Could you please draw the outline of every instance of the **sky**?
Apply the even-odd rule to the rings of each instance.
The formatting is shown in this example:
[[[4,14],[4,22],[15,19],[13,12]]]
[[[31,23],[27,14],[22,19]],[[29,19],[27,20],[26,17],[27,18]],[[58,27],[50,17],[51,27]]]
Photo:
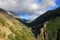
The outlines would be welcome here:
[[[60,6],[60,0],[0,0],[0,8],[7,10],[13,11],[13,12],[17,13],[20,17],[20,18],[33,20],[34,19],[41,15],[47,11],[49,10],[53,10],[58,7]]]

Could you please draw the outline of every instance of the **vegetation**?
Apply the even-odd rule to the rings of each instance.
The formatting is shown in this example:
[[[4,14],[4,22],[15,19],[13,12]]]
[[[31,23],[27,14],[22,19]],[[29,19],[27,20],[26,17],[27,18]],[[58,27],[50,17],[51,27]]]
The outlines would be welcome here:
[[[51,19],[47,25],[47,27],[46,32],[48,36],[48,40],[59,40],[57,39],[59,31],[57,30],[60,30],[60,17],[56,17],[56,19],[54,20]]]
[[[36,31],[35,33],[40,33],[40,34],[38,34],[37,38],[36,38],[37,40],[60,40],[60,16],[58,16],[55,18],[52,17],[52,14],[50,14],[50,12],[48,12],[49,14],[46,13],[46,14],[44,14],[45,15],[38,18],[38,20],[36,19],[36,21],[32,22],[32,25],[31,24],[26,24],[26,25],[24,25],[25,23],[24,24],[19,19],[17,20],[7,14],[4,10],[1,12],[1,9],[0,9],[0,40],[35,40],[35,38],[31,30],[31,28],[35,29],[35,27],[36,27],[37,31],[36,30],[33,30]],[[44,28],[44,24],[47,20],[48,19],[48,22],[47,25],[45,26],[46,28]],[[58,15],[60,15],[58,11]],[[53,13],[54,14],[57,10]],[[40,20],[40,19],[43,19],[43,20]],[[34,26],[33,28],[32,26]],[[50,20],[49,17],[50,17]],[[49,15],[51,15],[49,16]],[[39,21],[41,21],[39,22]],[[26,25],[28,25],[26,26]],[[36,26],[36,25],[38,25]],[[5,15],[6,14],[6,15]],[[55,15],[54,16],[55,16]],[[52,18],[51,17],[52,17]],[[18,21],[19,20],[19,21]],[[31,27],[31,28],[30,28]],[[39,31],[39,32],[38,32]]]
[[[26,26],[19,21],[9,16],[8,14],[4,15],[4,12],[0,12],[0,40],[34,40],[34,37],[31,31],[31,29]]]

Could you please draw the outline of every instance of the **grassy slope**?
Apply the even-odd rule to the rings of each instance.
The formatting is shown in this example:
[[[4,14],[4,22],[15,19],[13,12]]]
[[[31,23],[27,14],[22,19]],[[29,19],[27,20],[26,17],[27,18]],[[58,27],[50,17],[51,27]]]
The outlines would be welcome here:
[[[60,39],[57,39],[58,35],[58,30],[60,30],[60,17],[57,17],[57,18],[53,20],[51,19],[47,25],[46,32],[48,36],[47,35],[48,39],[49,40],[60,40]]]
[[[33,34],[32,33],[30,29],[30,28],[27,27],[23,24],[15,19],[11,17],[6,14],[3,14],[3,12],[0,12],[0,40],[34,40]]]

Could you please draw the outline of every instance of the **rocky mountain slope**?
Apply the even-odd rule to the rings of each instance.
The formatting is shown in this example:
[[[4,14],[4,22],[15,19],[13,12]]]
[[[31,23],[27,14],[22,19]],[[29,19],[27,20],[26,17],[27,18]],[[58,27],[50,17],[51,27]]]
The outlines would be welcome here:
[[[6,11],[0,8],[0,40],[34,40],[34,37],[32,33],[30,28],[29,28],[19,21],[15,19],[9,15],[8,14]]]

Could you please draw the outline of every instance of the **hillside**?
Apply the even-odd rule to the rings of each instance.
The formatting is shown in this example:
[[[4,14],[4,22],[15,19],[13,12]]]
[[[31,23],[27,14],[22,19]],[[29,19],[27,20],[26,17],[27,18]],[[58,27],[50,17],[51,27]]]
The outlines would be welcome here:
[[[29,28],[19,21],[15,19],[9,15],[8,14],[5,10],[1,9],[0,10],[0,40],[34,40],[34,36],[33,35],[30,28]]]
[[[46,27],[46,35],[49,35],[47,37],[48,39],[46,40],[60,40],[60,17],[56,17],[53,21],[53,19],[50,20]]]
[[[40,16],[35,20],[31,23],[33,27],[32,26],[32,31],[35,36],[37,39],[38,40],[60,40],[60,7],[54,10],[50,10],[45,13],[44,14]]]
[[[54,17],[50,19],[50,20],[46,26],[46,32],[45,32],[47,36],[47,39],[45,40],[60,40],[60,7],[54,10],[55,15],[55,19]]]

